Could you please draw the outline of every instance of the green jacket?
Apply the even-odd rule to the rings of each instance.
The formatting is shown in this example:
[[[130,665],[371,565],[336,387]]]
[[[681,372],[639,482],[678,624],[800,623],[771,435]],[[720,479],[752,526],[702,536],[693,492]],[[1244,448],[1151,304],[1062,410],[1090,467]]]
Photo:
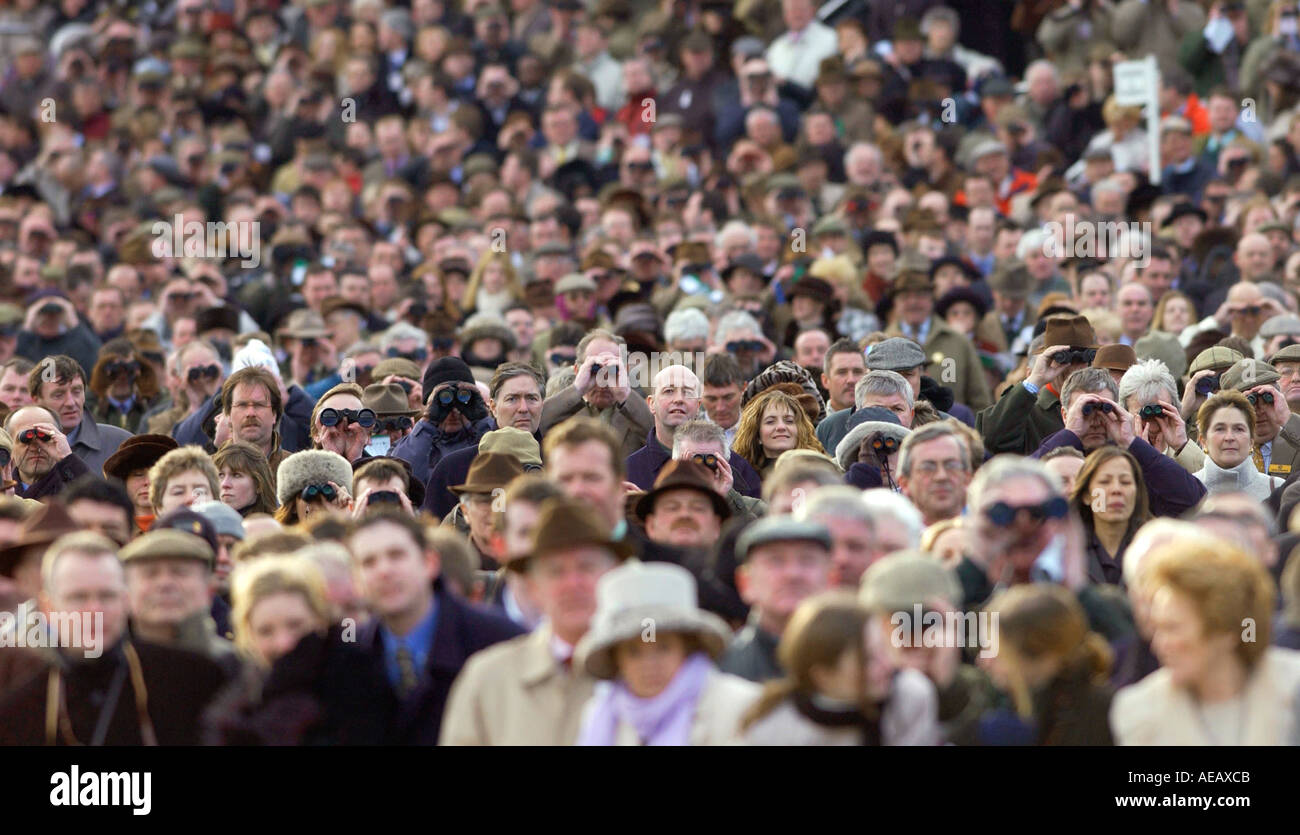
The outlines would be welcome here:
[[[980,432],[989,456],[1004,453],[1028,455],[1035,451],[1045,438],[1065,428],[1058,396],[1045,387],[1034,396],[1021,384],[1017,384],[1006,391],[997,403],[976,415],[976,429]]]

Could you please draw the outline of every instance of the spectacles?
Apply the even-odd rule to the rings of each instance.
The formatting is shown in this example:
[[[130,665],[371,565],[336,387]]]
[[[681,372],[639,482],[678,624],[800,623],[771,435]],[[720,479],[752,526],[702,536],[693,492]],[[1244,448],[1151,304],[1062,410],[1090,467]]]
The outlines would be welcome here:
[[[301,497],[305,502],[322,501],[327,501],[332,502],[336,500],[338,493],[332,485],[326,484],[324,485],[310,485],[302,490]]]
[[[692,461],[702,464],[712,471],[717,472],[719,468],[718,461],[718,457],[714,454],[697,453],[691,456]]]
[[[382,430],[387,432],[396,431],[406,431],[413,427],[413,419],[407,415],[394,418],[388,418],[380,420],[379,425]]]
[[[402,352],[395,348],[389,348],[386,355],[390,358],[404,358],[419,363],[424,362],[428,356],[428,351],[424,348],[420,348],[410,352]],[[450,348],[450,345],[445,346]]]
[[[1107,414],[1114,412],[1114,406],[1108,402],[1097,403],[1091,402],[1086,404],[1082,408],[1082,415],[1086,417],[1091,415],[1095,412],[1101,412]]]
[[[206,366],[197,366],[190,369],[187,374],[188,382],[192,384],[196,383],[202,378],[213,380],[217,379],[221,372],[221,367],[216,364],[211,364]]]
[[[318,419],[321,426],[328,427],[333,427],[342,423],[345,427],[349,424],[354,423],[368,429],[375,426],[377,418],[373,410],[366,408],[359,410],[326,408],[319,414]]]
[[[31,428],[19,434],[18,439],[21,443],[30,444],[33,440],[37,440],[43,443],[49,442],[53,436],[49,433],[41,429]]]
[[[1261,399],[1265,404],[1270,406],[1274,405],[1275,401],[1274,394],[1267,392],[1260,393],[1251,393],[1247,395],[1247,399],[1253,407],[1257,404]]]
[[[126,362],[116,361],[105,363],[104,370],[107,376],[111,378],[125,375],[130,376],[134,376],[138,374],[140,370],[139,362],[131,361]]]
[[[1057,496],[1038,504],[1026,505],[1013,505],[1003,502],[996,502],[984,511],[985,515],[991,523],[999,527],[1008,527],[1014,523],[1021,512],[1027,513],[1035,525],[1049,519],[1055,520],[1064,518],[1068,514],[1069,504],[1064,497]]]
[[[725,347],[728,353],[756,353],[762,351],[765,347],[764,343],[758,340],[737,340],[726,343]]]
[[[468,405],[471,401],[473,393],[467,389],[458,389],[446,388],[438,392],[437,397],[438,403],[443,406],[451,406],[454,400],[463,405]]]

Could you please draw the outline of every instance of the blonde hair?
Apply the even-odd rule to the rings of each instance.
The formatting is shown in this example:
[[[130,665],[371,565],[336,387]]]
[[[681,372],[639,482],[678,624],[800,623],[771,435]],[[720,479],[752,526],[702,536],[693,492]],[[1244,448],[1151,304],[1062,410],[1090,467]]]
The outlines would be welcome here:
[[[461,305],[464,310],[473,310],[477,303],[477,294],[482,284],[484,274],[489,266],[494,263],[499,264],[505,276],[505,288],[516,301],[523,300],[523,289],[522,284],[508,254],[488,249],[480,257],[469,278]]]
[[[232,618],[236,645],[252,654],[251,615],[258,603],[276,594],[297,594],[302,598],[315,617],[323,624],[328,625],[332,618],[326,595],[324,579],[317,565],[303,556],[290,556],[273,556],[237,566],[231,579],[233,613]]]
[[[183,472],[193,470],[201,473],[208,479],[210,490],[210,497],[215,500],[219,497],[219,479],[218,472],[210,456],[198,445],[186,445],[168,452],[151,467],[148,474],[150,502],[156,512],[160,512],[163,497],[169,480]]]

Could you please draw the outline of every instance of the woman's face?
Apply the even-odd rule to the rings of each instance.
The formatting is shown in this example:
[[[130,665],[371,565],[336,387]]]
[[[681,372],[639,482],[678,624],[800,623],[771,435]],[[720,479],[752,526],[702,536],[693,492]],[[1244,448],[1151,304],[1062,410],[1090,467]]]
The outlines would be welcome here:
[[[180,507],[187,507],[197,503],[207,501],[213,498],[210,484],[206,475],[199,470],[187,470],[176,474],[169,479],[162,493],[161,504],[157,515],[161,516]]]
[[[1109,522],[1127,522],[1134,512],[1136,501],[1136,483],[1131,466],[1126,459],[1117,456],[1109,460],[1097,469],[1090,484],[1090,498],[1094,515],[1098,519]]]
[[[760,443],[767,457],[775,458],[785,451],[795,448],[797,440],[797,428],[796,417],[789,407],[783,404],[773,404],[765,408],[760,422]]]
[[[218,481],[221,501],[236,510],[242,510],[256,501],[256,485],[250,474],[227,467],[220,468]]]
[[[1163,315],[1163,329],[1167,332],[1177,334],[1190,325],[1193,320],[1193,311],[1189,301],[1179,297],[1173,297],[1166,302]]]
[[[1215,464],[1226,469],[1237,466],[1251,454],[1252,440],[1248,422],[1241,410],[1235,407],[1225,407],[1217,410],[1210,418],[1204,442],[1205,450]]]
[[[492,261],[485,268],[482,278],[482,286],[484,290],[490,293],[497,293],[504,289],[505,283],[505,273],[500,263],[496,261]]]
[[[619,677],[635,696],[642,699],[653,698],[663,691],[671,682],[687,656],[686,642],[681,635],[673,633],[658,633],[655,641],[643,641],[640,636],[622,642],[614,648],[614,657]]]
[[[815,300],[806,296],[801,295],[794,298],[791,303],[791,312],[796,321],[805,322],[819,319],[823,312],[823,306]]]
[[[862,697],[865,676],[860,654],[854,646],[845,650],[833,666],[814,666],[810,674],[820,695],[842,702],[859,702]]]
[[[1163,667],[1169,670],[1175,684],[1186,687],[1204,679],[1218,664],[1225,663],[1232,650],[1236,635],[1228,634],[1209,636],[1205,634],[1203,621],[1191,601],[1172,589],[1165,587],[1156,590],[1153,596],[1151,612],[1152,648]]]
[[[314,613],[302,595],[296,592],[280,592],[263,598],[253,606],[248,615],[248,626],[253,651],[268,666],[292,650],[304,636],[311,632],[323,630],[326,626]]]
[[[967,335],[972,333],[977,323],[976,310],[970,303],[960,302],[952,305],[947,312],[946,321],[948,325],[962,334]]]
[[[130,473],[126,478],[125,485],[128,494],[132,501],[138,515],[151,515],[153,511],[149,497],[149,487],[148,470],[137,470]]]

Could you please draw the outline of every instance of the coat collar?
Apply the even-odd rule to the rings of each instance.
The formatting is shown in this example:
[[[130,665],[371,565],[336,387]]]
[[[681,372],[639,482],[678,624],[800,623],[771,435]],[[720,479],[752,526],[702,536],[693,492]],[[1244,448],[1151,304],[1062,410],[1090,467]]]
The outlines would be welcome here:
[[[88,411],[83,409],[83,415],[77,431],[76,445],[85,447],[90,450],[98,452],[102,447],[102,443],[98,425]]]
[[[520,664],[520,677],[524,686],[531,687],[544,683],[560,671],[551,650],[552,631],[549,624],[544,622],[537,627],[527,638],[524,643],[524,655]]]

